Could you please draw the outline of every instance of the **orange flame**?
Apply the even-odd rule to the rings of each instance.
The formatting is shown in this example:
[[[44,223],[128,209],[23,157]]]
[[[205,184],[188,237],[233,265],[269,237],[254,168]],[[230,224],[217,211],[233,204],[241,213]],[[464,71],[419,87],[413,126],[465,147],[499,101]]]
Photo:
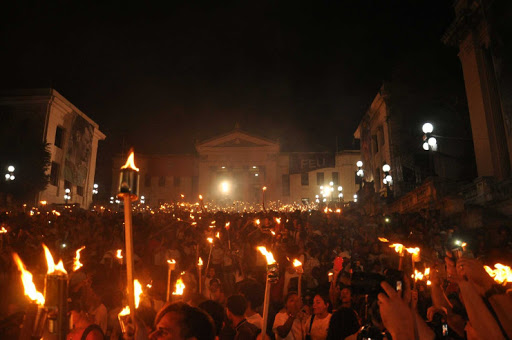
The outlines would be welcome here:
[[[202,200],[203,198],[203,196],[201,195],[199,195],[199,200]]]
[[[397,252],[401,257],[403,254],[404,249],[404,245],[402,244],[396,243],[394,244],[393,244],[388,247],[393,248],[394,248],[396,253]]]
[[[42,293],[38,292],[33,281],[33,275],[28,271],[27,271],[25,266],[20,258],[17,253],[13,253],[13,258],[18,268],[21,273],[21,278],[24,288],[24,294],[41,306],[44,306],[45,299]]]
[[[116,257],[119,259],[122,259],[123,258],[122,253],[122,249],[117,249],[116,253]]]
[[[213,244],[213,238],[212,237],[208,237],[207,240],[210,244]]]
[[[378,240],[384,243],[389,243],[389,240],[385,238],[381,237],[378,237]]]
[[[259,219],[256,219],[255,222],[257,225],[261,225],[259,224],[261,223]]]
[[[498,263],[494,265],[494,269],[493,269],[488,266],[484,266],[484,268],[489,275],[498,283],[504,285],[508,283],[512,282],[512,272],[511,267]]]
[[[117,315],[120,316],[125,316],[130,314],[130,310],[129,306],[125,306],[122,311]]]
[[[127,169],[129,168],[135,171],[139,172],[139,168],[136,167],[134,161],[134,154],[133,149],[130,153],[124,166],[121,167],[121,169]]]
[[[298,259],[294,259],[293,264],[294,267],[298,267],[302,266],[302,264]]]
[[[135,306],[137,309],[140,303],[142,292],[142,286],[138,280],[136,278],[134,281],[134,288],[135,302]]]
[[[266,258],[267,264],[270,265],[276,263],[275,259],[274,258],[272,253],[267,251],[266,247],[262,246],[260,246],[257,248]]]
[[[216,236],[216,238],[220,239],[220,232],[217,232],[215,236]]]
[[[276,235],[275,231],[271,230],[271,233],[274,237]]]
[[[48,268],[48,270],[47,274],[52,274],[56,272],[56,273],[61,274],[67,274],[67,272],[64,267],[62,259],[60,260],[59,260],[58,264],[55,264],[53,257],[50,251],[46,245],[42,243],[42,245],[44,249],[46,259]]]
[[[198,265],[199,266],[203,266],[203,261],[201,257],[199,257],[198,262],[197,266]]]
[[[261,189],[264,191],[268,190],[267,189],[267,187],[265,186]]]
[[[175,287],[175,291],[171,294],[174,295],[183,295],[184,290],[186,287],[181,278],[179,278],[176,282]]]
[[[175,264],[177,262],[173,259],[169,260],[167,260],[167,263],[171,264]]]
[[[277,218],[275,219],[277,224],[280,224],[281,222],[281,218]]]
[[[73,271],[75,271],[81,268],[83,265],[80,261],[80,253],[85,247],[86,246],[82,246],[82,247],[76,250],[76,255],[74,259],[73,267]]]
[[[230,224],[230,222],[226,222],[225,226],[226,230],[229,230]]]
[[[0,233],[7,233],[8,232],[6,228],[3,226],[2,226],[0,230]]]

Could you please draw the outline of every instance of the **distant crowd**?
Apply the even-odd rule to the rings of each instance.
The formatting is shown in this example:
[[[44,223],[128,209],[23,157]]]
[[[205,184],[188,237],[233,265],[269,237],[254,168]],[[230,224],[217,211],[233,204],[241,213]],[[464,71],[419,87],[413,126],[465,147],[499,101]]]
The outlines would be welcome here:
[[[27,211],[19,210],[0,214],[0,258],[0,338],[17,338],[20,327],[29,299],[24,294],[19,271],[11,256],[17,252],[32,275],[36,288],[42,292],[47,267],[42,245],[47,245],[56,260],[63,258],[69,278],[70,311],[74,322],[67,339],[196,339],[247,340],[268,338],[291,340],[362,339],[512,339],[512,304],[511,285],[495,281],[483,267],[498,264],[512,266],[512,233],[506,223],[479,229],[470,229],[441,217],[435,210],[412,214],[367,216],[355,207],[347,209],[326,209],[286,212],[271,211],[230,213],[202,211],[180,206],[172,208],[133,213],[135,277],[142,285],[143,291],[134,334],[123,334],[117,316],[127,304],[124,229],[124,213],[103,209],[92,211],[75,208],[55,209],[48,207]],[[256,249],[260,245],[272,252],[279,266],[279,276],[270,287],[268,327],[262,331],[263,304],[267,272],[266,258]],[[170,286],[173,292],[178,278],[186,285],[182,295],[173,295],[167,300],[168,271],[171,258],[176,264],[171,276]],[[83,267],[73,272],[73,262],[77,249],[84,247],[79,256]],[[419,248],[419,255],[414,255],[390,245],[399,243],[410,249]],[[198,271],[199,257],[203,264]]]

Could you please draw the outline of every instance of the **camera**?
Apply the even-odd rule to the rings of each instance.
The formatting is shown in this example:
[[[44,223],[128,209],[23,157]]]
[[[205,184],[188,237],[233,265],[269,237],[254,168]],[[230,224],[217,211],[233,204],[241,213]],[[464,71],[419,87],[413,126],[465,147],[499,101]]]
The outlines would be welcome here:
[[[372,297],[376,297],[379,293],[384,292],[380,285],[381,281],[385,281],[398,292],[402,293],[403,289],[403,273],[404,272],[392,269],[388,269],[385,273],[385,276],[376,273],[358,272],[354,272],[351,280],[352,284],[352,290],[354,294],[361,295],[367,295]]]
[[[447,322],[446,317],[447,316],[442,313],[436,313],[433,317],[431,322],[428,323],[431,328],[434,332],[436,336],[436,339],[445,339],[448,335],[449,331],[448,330],[448,326]]]
[[[455,240],[453,245],[451,249],[452,257],[455,262],[462,257],[466,243],[462,241],[458,240]]]

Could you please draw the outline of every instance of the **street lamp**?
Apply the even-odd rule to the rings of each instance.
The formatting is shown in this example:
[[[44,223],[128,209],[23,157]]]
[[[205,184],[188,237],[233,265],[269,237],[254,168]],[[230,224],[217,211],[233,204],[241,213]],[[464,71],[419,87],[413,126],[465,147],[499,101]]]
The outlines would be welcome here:
[[[92,191],[93,195],[97,195],[98,193],[98,186],[99,188],[98,184],[95,183],[93,186],[93,190]]]
[[[357,179],[358,177],[359,187],[360,192],[362,189],[362,183],[364,175],[364,170],[362,169],[363,163],[362,161],[358,161],[357,160],[356,165],[358,169],[356,173]]]
[[[437,140],[432,134],[434,128],[432,124],[430,123],[426,123],[422,125],[422,130],[424,134],[423,137],[423,144],[422,146],[425,151],[436,151],[437,149]]]
[[[5,180],[7,181],[11,180],[12,182],[15,178],[14,171],[15,171],[15,167],[11,165],[10,164],[7,168],[8,173],[5,174]]]
[[[356,194],[354,194],[353,197],[355,203],[357,203],[358,197],[358,195]]]
[[[145,204],[145,197],[146,196],[142,195],[140,197],[140,202],[141,204]]]
[[[340,184],[337,189],[338,189],[338,201],[341,202],[343,197],[343,192],[342,194],[343,188]]]
[[[386,187],[386,196],[389,196],[389,191],[393,181],[390,172],[391,169],[389,164],[385,163],[384,164],[382,167],[382,172],[383,170],[384,174],[383,182]]]
[[[65,199],[65,204],[68,204],[68,202],[71,198],[71,194],[70,196],[71,190],[68,188],[66,188],[65,190],[64,201]]]

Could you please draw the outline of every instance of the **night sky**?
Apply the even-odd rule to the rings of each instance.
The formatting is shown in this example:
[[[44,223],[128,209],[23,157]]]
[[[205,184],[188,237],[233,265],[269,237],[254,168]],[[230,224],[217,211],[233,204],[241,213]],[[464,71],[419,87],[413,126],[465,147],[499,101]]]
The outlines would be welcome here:
[[[194,151],[194,141],[227,132],[238,122],[243,130],[280,140],[284,151],[335,150],[337,135],[340,149],[353,147],[353,133],[380,86],[403,55],[414,56],[416,48],[433,54],[442,53],[457,62],[456,50],[442,45],[440,38],[454,16],[451,1],[441,0],[357,1],[244,1],[217,2],[171,1],[163,5],[145,2],[63,1],[11,1],[0,5],[1,31],[0,68],[1,89],[53,87],[99,124],[107,139],[101,143],[98,156],[99,176],[108,176],[112,155],[132,146],[139,152],[165,153]]]

